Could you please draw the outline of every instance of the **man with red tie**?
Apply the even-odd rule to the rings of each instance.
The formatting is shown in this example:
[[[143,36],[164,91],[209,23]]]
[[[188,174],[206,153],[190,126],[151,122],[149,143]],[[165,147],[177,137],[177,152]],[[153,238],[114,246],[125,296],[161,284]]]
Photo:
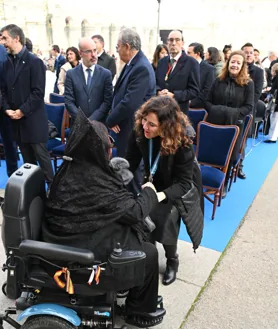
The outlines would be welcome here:
[[[156,73],[157,95],[167,95],[174,98],[179,104],[183,112],[187,114],[189,107],[189,101],[197,97],[199,93],[200,73],[199,63],[193,58],[185,54],[183,50],[184,41],[182,33],[177,30],[173,30],[168,37],[168,47],[170,55],[163,58],[159,61]]]

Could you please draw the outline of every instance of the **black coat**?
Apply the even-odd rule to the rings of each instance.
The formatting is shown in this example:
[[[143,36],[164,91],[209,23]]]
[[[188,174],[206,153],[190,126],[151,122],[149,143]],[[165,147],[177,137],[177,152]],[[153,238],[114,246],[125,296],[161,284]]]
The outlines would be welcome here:
[[[270,93],[271,94],[273,95],[276,89],[277,91],[278,89],[278,76],[276,76],[278,75],[274,76],[272,80],[272,84],[271,88]]]
[[[208,117],[207,121],[214,124],[223,125],[233,125],[238,123],[238,120],[244,120],[245,116],[251,113],[254,105],[254,83],[250,80],[247,85],[243,86],[237,85],[234,80],[228,78],[224,80],[221,80],[217,77],[213,84],[209,93],[205,104],[205,108],[208,113]],[[229,93],[230,87],[234,88],[232,93]]]
[[[174,99],[178,102],[180,106],[182,111],[187,114],[189,107],[189,101],[197,97],[198,97],[200,85],[200,72],[199,63],[193,58],[189,56],[183,52],[172,72],[168,78],[165,82],[165,77],[168,70],[170,58],[169,56],[163,57],[159,62],[156,71],[156,78],[157,92],[164,89],[168,89],[172,93],[174,93]]]
[[[48,122],[44,104],[45,82],[45,67],[42,60],[31,53],[25,48],[24,52],[17,65],[15,70],[12,59],[9,55],[8,59],[4,64],[4,71],[6,83],[3,94],[3,110],[11,109],[13,110],[20,109],[24,115],[20,120],[11,120],[14,137],[17,142],[28,143],[46,143],[48,139]]]
[[[213,82],[215,79],[215,70],[213,66],[209,64],[202,60],[200,64],[200,91],[198,97],[195,98],[191,100],[190,105],[191,108],[204,108],[206,99]]]
[[[264,79],[264,70],[257,66],[253,63],[248,65],[248,71],[250,76],[254,83],[254,106],[256,106],[258,101],[259,100],[263,89]]]
[[[110,71],[112,75],[112,80],[113,80],[116,73],[116,64],[115,59],[111,56],[109,56],[105,51],[98,57],[98,61],[97,64],[109,70],[111,70]]]
[[[154,233],[155,240],[168,245],[176,245],[179,231],[180,216],[177,212],[171,216],[170,215],[172,209],[173,201],[181,197],[191,188],[191,184],[193,180],[193,174],[194,152],[192,146],[188,147],[180,147],[177,151],[175,155],[163,156],[160,157],[158,168],[153,178],[153,183],[158,191],[163,191],[167,197],[167,202],[160,203],[150,214],[151,219],[155,222],[156,226]],[[144,182],[148,181],[148,178],[150,174],[149,164],[148,141],[145,137],[138,137],[137,139],[134,130],[130,138],[130,139],[126,157],[130,164],[130,170],[134,173],[143,158],[145,170]],[[160,137],[154,139],[153,158],[155,158],[160,148]]]

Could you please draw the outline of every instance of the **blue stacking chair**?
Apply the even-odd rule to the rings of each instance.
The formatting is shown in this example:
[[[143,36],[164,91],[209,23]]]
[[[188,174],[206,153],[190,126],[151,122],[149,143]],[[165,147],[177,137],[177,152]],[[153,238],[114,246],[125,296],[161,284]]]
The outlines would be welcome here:
[[[201,166],[202,182],[204,190],[204,195],[213,205],[212,219],[214,219],[217,205],[220,206],[225,179],[229,163],[233,149],[239,133],[239,127],[231,125],[215,125],[201,121],[198,126],[196,156]],[[214,199],[211,198],[207,195],[214,195]]]
[[[188,118],[189,118],[196,133],[196,135],[193,141],[195,145],[197,141],[197,136],[198,126],[199,122],[204,121],[206,121],[208,114],[206,110],[204,109],[192,109],[190,108],[188,112]]]
[[[60,104],[65,103],[65,100],[64,95],[60,95],[55,93],[50,93],[49,98],[49,102],[55,104]],[[70,132],[69,123],[69,117],[68,113],[66,113],[65,122],[65,137],[67,138]]]
[[[58,135],[56,138],[50,139],[48,140],[47,144],[47,148],[50,153],[52,158],[54,161],[54,168],[56,172],[57,170],[57,158],[59,158],[63,156],[63,151],[61,156],[61,149],[65,149],[65,141],[63,131],[64,120],[65,112],[65,108],[64,104],[53,104],[45,103],[45,107],[47,114],[49,122],[50,121],[54,124],[58,131]]]
[[[237,177],[239,169],[241,159],[243,158],[243,152],[245,148],[246,141],[252,122],[253,118],[254,117],[250,114],[246,116],[245,119],[242,135],[242,139],[241,140],[239,153],[236,160],[234,162],[231,171],[229,182],[229,186],[228,191],[230,191],[231,187],[233,182],[236,182]]]
[[[54,104],[58,104],[65,103],[65,100],[64,95],[60,95],[55,93],[50,93],[49,96],[49,102]]]

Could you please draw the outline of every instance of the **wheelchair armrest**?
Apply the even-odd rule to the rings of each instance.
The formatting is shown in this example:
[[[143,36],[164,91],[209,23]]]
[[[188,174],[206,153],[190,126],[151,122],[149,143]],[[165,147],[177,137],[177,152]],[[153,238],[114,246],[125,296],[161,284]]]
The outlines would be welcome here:
[[[91,265],[95,259],[94,254],[92,251],[85,249],[77,248],[69,246],[55,244],[37,241],[31,240],[25,240],[21,242],[19,247],[19,251],[25,254],[31,254],[35,255],[40,256],[47,259],[63,261],[68,262],[76,262],[83,265]]]

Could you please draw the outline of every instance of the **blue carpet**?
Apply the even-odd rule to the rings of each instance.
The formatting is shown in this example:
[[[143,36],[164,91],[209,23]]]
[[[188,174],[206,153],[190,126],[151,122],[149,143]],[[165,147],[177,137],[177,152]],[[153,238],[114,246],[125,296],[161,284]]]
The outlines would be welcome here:
[[[211,221],[212,209],[212,205],[209,201],[205,200],[205,223],[203,240],[201,246],[222,252],[233,235],[254,199],[271,169],[277,159],[278,151],[278,144],[269,144],[261,143],[261,144],[253,148],[251,153],[246,158],[244,162],[244,171],[247,176],[246,180],[237,179],[237,182],[232,185],[232,189],[224,200],[222,200],[221,207],[217,207],[215,219]],[[4,189],[8,178],[6,174],[6,166],[5,161],[1,161],[0,174],[0,188]],[[190,242],[190,240],[183,224],[181,227],[179,239]],[[246,153],[251,149],[251,140],[248,140],[248,143]],[[19,166],[22,166],[22,161],[19,161]]]
[[[233,183],[231,190],[227,195],[227,197],[221,202],[221,206],[216,208],[216,215],[213,221],[211,220],[212,210],[212,203],[205,199],[205,218],[204,233],[201,246],[221,252],[223,251],[239,225],[262,185],[274,164],[277,159],[278,151],[278,144],[271,144],[261,143],[261,144],[253,148],[251,153],[246,158],[244,161],[244,172],[246,173],[247,179],[245,180],[237,179],[236,183]],[[189,236],[187,234],[184,225],[181,225],[181,227],[179,239],[190,242]],[[248,140],[248,143],[246,153],[251,149],[251,140]]]

